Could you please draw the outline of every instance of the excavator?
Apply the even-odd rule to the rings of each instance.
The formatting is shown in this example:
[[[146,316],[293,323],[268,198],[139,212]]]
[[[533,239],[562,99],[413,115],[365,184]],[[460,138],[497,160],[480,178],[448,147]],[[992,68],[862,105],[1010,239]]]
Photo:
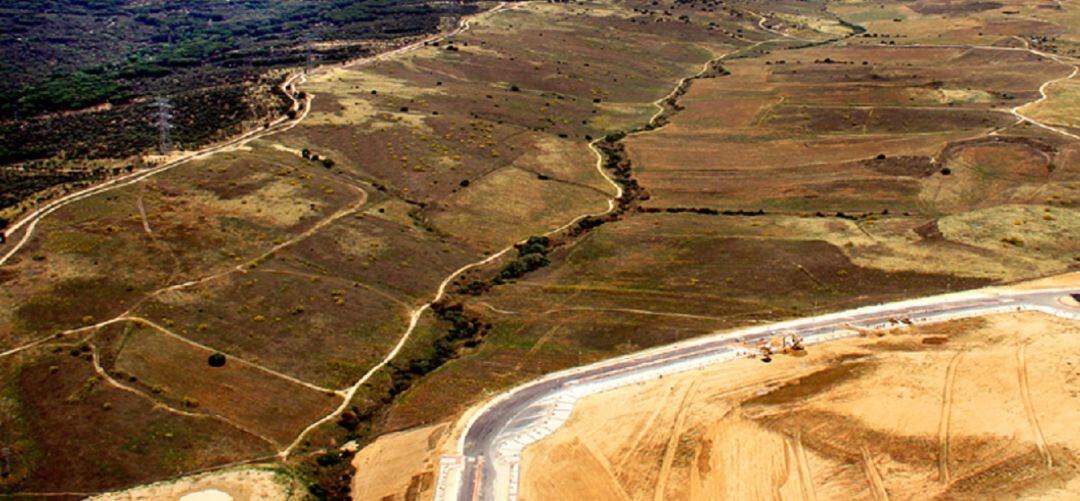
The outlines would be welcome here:
[[[803,339],[793,332],[771,336],[758,342],[757,349],[760,355],[760,360],[765,363],[771,362],[773,355],[779,353],[800,356],[805,354],[805,349],[803,345]]]

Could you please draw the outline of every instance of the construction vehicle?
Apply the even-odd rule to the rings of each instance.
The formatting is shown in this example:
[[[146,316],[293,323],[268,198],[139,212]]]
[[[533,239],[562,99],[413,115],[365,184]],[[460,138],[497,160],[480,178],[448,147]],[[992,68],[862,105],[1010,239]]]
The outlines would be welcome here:
[[[761,361],[767,363],[771,362],[775,354],[779,353],[800,356],[806,353],[803,344],[803,339],[794,332],[788,332],[775,335],[758,341],[754,347],[758,353]]]
[[[790,353],[805,352],[805,348],[803,345],[803,339],[794,332],[790,332],[782,337],[782,344],[785,353]]]
[[[768,363],[772,361],[772,356],[773,354],[772,349],[767,342],[760,345],[758,349],[761,355],[760,360],[764,363]]]

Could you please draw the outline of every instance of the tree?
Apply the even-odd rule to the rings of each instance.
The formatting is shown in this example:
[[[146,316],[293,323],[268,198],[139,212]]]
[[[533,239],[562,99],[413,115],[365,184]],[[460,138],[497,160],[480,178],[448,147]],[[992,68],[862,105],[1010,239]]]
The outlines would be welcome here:
[[[301,156],[305,159],[310,159],[311,157],[311,152],[309,149],[305,148],[301,151]]]
[[[525,243],[517,245],[519,256],[523,257],[529,254],[537,254],[544,255],[547,253],[550,243],[550,239],[545,236],[531,236]]]
[[[215,353],[210,355],[208,359],[208,364],[212,367],[221,367],[225,365],[227,359],[225,355],[221,353]]]
[[[329,158],[323,158],[322,161],[323,166],[328,169],[332,168],[335,164],[335,161]]]

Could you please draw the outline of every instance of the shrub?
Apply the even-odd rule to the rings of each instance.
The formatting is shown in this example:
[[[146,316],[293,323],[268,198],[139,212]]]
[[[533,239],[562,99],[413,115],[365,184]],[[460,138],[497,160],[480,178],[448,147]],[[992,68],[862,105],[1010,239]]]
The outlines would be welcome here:
[[[550,261],[544,254],[536,253],[527,253],[507,264],[500,272],[500,278],[505,279],[511,279],[518,278],[529,272],[548,265]]]
[[[317,457],[316,462],[320,465],[318,466],[326,467],[335,465],[341,462],[342,459],[340,454],[336,452],[328,452]]]
[[[224,354],[220,353],[213,353],[208,358],[208,364],[212,367],[221,367],[226,364],[227,358]]]
[[[474,280],[460,289],[462,293],[476,296],[480,295],[488,289],[488,285],[483,282]]]
[[[1024,243],[1022,239],[1014,236],[1006,237],[1001,239],[1001,242],[1005,244],[1017,247],[1023,247]]]
[[[550,245],[550,239],[545,236],[531,236],[523,243],[516,246],[520,256],[527,254],[546,254]]]
[[[337,423],[341,427],[351,432],[356,430],[362,422],[357,414],[349,409],[341,414]]]

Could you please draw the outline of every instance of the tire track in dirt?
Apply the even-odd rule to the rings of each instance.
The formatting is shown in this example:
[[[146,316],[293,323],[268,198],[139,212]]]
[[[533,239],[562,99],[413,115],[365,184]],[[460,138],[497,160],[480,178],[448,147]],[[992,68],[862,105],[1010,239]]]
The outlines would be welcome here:
[[[637,429],[633,437],[629,443],[629,448],[623,453],[621,457],[616,463],[616,469],[621,469],[633,456],[639,448],[641,442],[646,434],[654,429],[654,425],[660,414],[666,407],[669,393],[655,406],[644,424]]]
[[[965,351],[961,350],[956,352],[951,359],[946,370],[941,399],[941,407],[938,430],[938,469],[939,481],[944,484],[948,484],[950,480],[950,474],[948,464],[948,456],[950,443],[951,425],[951,416],[953,400],[953,395],[956,376],[956,369]]]
[[[864,446],[861,451],[863,462],[863,468],[871,488],[871,493],[876,501],[888,501],[888,495],[880,472],[877,467],[869,450]]]
[[[597,449],[595,444],[587,437],[583,437],[579,440],[583,446],[594,458],[597,463],[601,465],[613,484],[617,487],[619,493],[622,499],[628,501],[632,499],[619,480],[611,463],[605,455]]]
[[[1048,447],[1032,403],[1026,358],[1026,354],[1027,342],[1023,342],[1019,347],[1016,353],[1017,365],[1017,372],[1018,380],[1020,385],[1021,395],[1027,418],[1032,430],[1039,453],[1044,456],[1048,468],[1053,468],[1053,459]]]
[[[791,451],[791,456],[795,464],[800,482],[800,489],[803,499],[809,501],[816,501],[816,493],[814,487],[812,474],[809,467],[809,464],[801,438],[801,434],[797,433],[786,438],[787,444]]]
[[[668,442],[665,449],[663,460],[658,477],[656,489],[653,497],[654,501],[663,501],[675,454],[677,450],[680,433],[685,421],[688,401],[695,392],[697,381],[693,381],[686,390],[679,404],[676,416],[671,428]]]

